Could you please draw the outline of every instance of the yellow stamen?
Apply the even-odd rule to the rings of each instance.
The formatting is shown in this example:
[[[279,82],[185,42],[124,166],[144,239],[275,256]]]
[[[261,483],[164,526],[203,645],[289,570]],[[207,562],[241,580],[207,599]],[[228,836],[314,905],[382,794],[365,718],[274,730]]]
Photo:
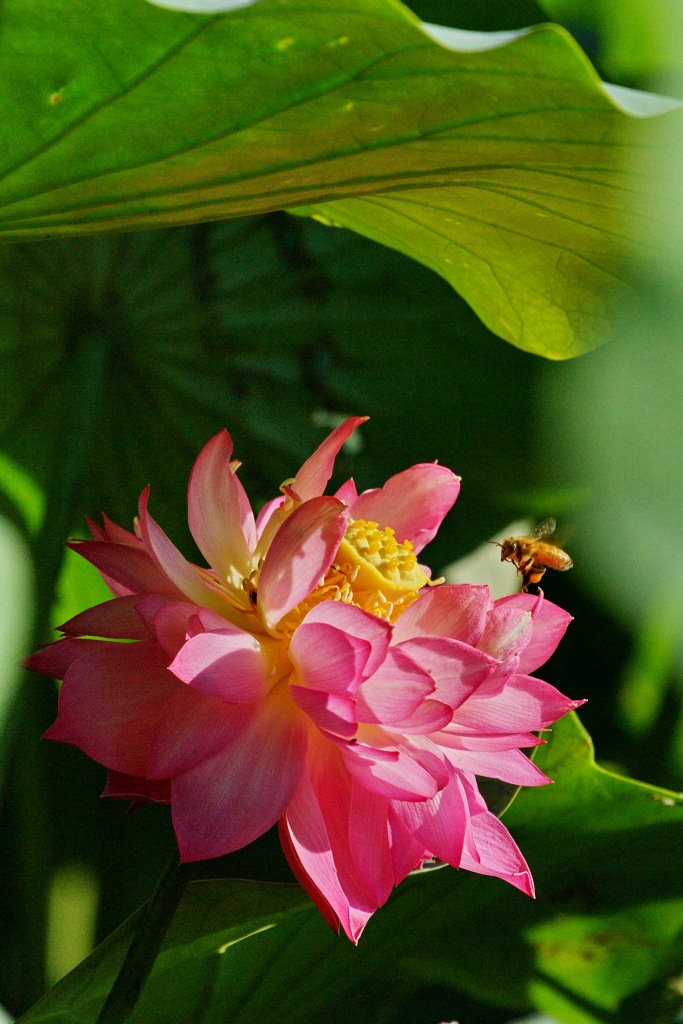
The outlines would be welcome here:
[[[390,528],[380,529],[376,522],[359,519],[350,523],[338,551],[337,559],[340,564],[345,563],[358,568],[354,581],[354,593],[364,592],[372,607],[373,613],[378,615],[376,594],[380,593],[387,604],[403,603],[410,595],[412,601],[417,595],[417,591],[429,583],[428,577],[420,567],[413,551],[413,546],[408,540],[399,545],[395,538],[395,531]]]

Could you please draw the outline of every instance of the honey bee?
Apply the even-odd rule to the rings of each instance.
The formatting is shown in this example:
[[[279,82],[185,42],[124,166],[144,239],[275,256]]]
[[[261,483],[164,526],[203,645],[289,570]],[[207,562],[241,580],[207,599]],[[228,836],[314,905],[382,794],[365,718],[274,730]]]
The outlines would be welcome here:
[[[542,539],[555,531],[556,523],[555,518],[549,518],[538,524],[530,536],[510,537],[498,545],[501,549],[501,561],[508,561],[515,565],[517,572],[523,576],[522,592],[526,593],[530,584],[538,584],[545,572],[547,567],[561,571],[569,570],[574,565],[569,555],[559,547]]]

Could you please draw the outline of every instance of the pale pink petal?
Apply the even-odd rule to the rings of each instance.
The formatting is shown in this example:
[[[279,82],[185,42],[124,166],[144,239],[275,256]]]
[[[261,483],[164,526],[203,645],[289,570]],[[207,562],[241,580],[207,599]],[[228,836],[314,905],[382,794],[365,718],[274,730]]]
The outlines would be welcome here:
[[[145,550],[110,542],[90,541],[72,541],[67,545],[96,566],[107,582],[111,580],[118,585],[117,597],[132,594],[156,593],[171,599],[182,599],[184,595],[160,569]]]
[[[488,611],[492,604],[487,586],[444,585],[422,592],[418,599],[403,612],[394,624],[393,644],[421,635],[450,637],[474,646],[478,643],[485,630]]]
[[[148,780],[126,775],[110,770],[107,776],[107,782],[101,797],[127,800],[133,803],[138,803],[150,801],[164,803],[171,803],[171,785],[170,780]]]
[[[357,731],[357,726],[355,712],[355,703],[353,698],[290,684],[290,694],[300,708],[314,721],[318,728],[324,731],[349,740],[354,737]]]
[[[243,720],[223,703],[196,693],[165,670],[166,654],[158,645],[150,642],[127,644],[101,641],[95,650],[74,662],[67,672],[59,696],[59,713],[56,721],[45,734],[46,738],[76,745],[95,760],[118,772],[144,778],[168,778],[176,771],[185,770],[214,753],[245,726]]]
[[[570,614],[548,601],[540,591],[538,595],[526,594],[518,594],[498,600],[496,606],[520,609],[531,612],[533,629],[531,639],[520,655],[519,672],[531,673],[546,662],[554,652],[572,619]]]
[[[106,642],[101,640],[69,637],[60,640],[41,648],[26,658],[23,663],[24,667],[31,671],[47,675],[57,679],[63,679],[70,667],[78,660],[91,653],[101,650]]]
[[[241,734],[217,754],[194,769],[172,780],[172,812],[174,827],[183,861],[194,861],[223,855],[247,845],[270,828],[284,812],[295,790],[303,768],[307,743],[306,717],[296,708],[283,687],[276,687],[259,705]]]
[[[350,518],[376,521],[383,528],[389,526],[393,528],[400,543],[407,539],[413,543],[416,553],[420,552],[435,535],[444,517],[456,500],[460,486],[460,480],[448,469],[435,463],[427,463],[414,466],[390,478],[382,488],[370,490],[361,494],[349,510]]]
[[[265,503],[258,515],[256,519],[256,525],[257,537],[260,539],[265,529],[273,514],[284,504],[285,498],[283,494],[279,494],[278,496]]]
[[[535,786],[544,785],[552,781],[539,770],[520,750],[482,751],[471,751],[442,746],[443,752],[453,766],[461,771],[486,777],[496,778],[514,785]]]
[[[468,825],[469,815],[467,800],[460,776],[454,769],[449,768],[449,783],[431,799],[423,802],[394,802],[394,807],[413,837],[434,856],[456,867],[459,866]]]
[[[191,532],[200,550],[207,561],[224,581],[232,580],[234,566],[240,578],[248,578],[252,568],[250,553],[242,530],[243,502],[238,482],[230,467],[233,445],[229,434],[224,429],[211,439],[203,448],[193,466],[188,485],[188,518]]]
[[[149,496],[149,487],[141,493],[139,508],[139,520],[142,536],[147,550],[160,570],[171,583],[173,590],[183,598],[188,598],[198,604],[211,608],[220,614],[226,607],[226,602],[217,589],[212,586],[201,576],[193,565],[187,561],[154,520],[147,510],[147,504]]]
[[[470,830],[466,838],[460,865],[464,869],[477,873],[501,878],[531,897],[534,897],[534,885],[531,873],[525,860],[509,832],[498,818],[486,810],[480,795],[467,779],[462,779],[467,795],[470,808]]]
[[[198,633],[184,644],[169,667],[172,673],[198,691],[228,702],[238,703],[255,701],[264,697],[273,683],[269,677],[270,663],[259,640],[252,634],[224,622],[223,628],[214,631]]]
[[[267,627],[273,629],[284,615],[307,597],[319,582],[331,565],[346,530],[347,522],[342,503],[331,497],[318,497],[305,502],[294,511],[278,530],[268,550],[258,585],[258,608]]]
[[[398,648],[391,648],[379,670],[356,691],[357,721],[374,724],[390,724],[409,718],[434,691],[434,684],[430,676]]]
[[[303,501],[322,495],[333,471],[335,459],[342,446],[358,426],[366,421],[368,417],[351,417],[335,428],[316,450],[304,463],[297,473],[291,488],[299,497]]]
[[[370,652],[363,669],[363,679],[375,673],[387,656],[392,634],[392,626],[387,622],[355,606],[331,600],[320,603],[309,612],[295,636],[305,627],[312,623],[328,624],[370,644]]]
[[[112,639],[121,639],[142,640],[151,639],[151,635],[136,610],[136,604],[142,599],[137,595],[129,595],[101,603],[78,614],[58,628],[62,632],[75,636],[97,636]]]
[[[449,705],[453,710],[457,709],[475,690],[483,684],[497,666],[496,660],[489,655],[457,640],[444,637],[423,637],[405,641],[392,649],[408,656],[430,676],[434,684],[434,698]]]
[[[520,657],[525,647],[529,644],[533,629],[531,612],[521,609],[504,605],[494,607],[489,614],[485,631],[478,644],[479,649],[504,662]]]
[[[351,478],[344,483],[335,493],[334,497],[343,502],[348,506],[352,505],[358,497],[358,493],[353,479]]]

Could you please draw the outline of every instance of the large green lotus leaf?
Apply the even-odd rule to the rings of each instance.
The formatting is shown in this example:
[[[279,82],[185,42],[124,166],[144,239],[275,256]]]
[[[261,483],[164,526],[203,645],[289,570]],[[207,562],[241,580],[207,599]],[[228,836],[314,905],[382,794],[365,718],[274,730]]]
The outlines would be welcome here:
[[[2,128],[0,155],[0,233],[9,239],[188,223],[298,206],[394,246],[437,270],[460,291],[494,332],[528,350],[560,359],[592,347],[609,336],[614,312],[628,287],[630,264],[641,243],[637,198],[651,188],[638,163],[643,150],[656,144],[649,118],[631,118],[601,84],[580,49],[562,29],[545,25],[524,33],[481,35],[441,29],[438,43],[397,0],[271,0],[222,16],[189,15],[162,10],[136,0],[93,0],[76,15],[69,1],[5,0],[0,45]],[[643,115],[662,108],[640,99],[630,105]]]
[[[453,989],[452,1013],[458,1012],[458,991],[518,1012],[537,1007],[570,1024],[647,1024],[672,1019],[676,1007],[672,983],[683,965],[683,898],[680,862],[683,844],[683,807],[672,794],[606,773],[593,763],[589,739],[576,720],[569,718],[556,728],[538,763],[556,778],[555,786],[521,793],[505,819],[525,851],[536,878],[538,898],[534,902],[499,881],[446,869],[408,880],[370,923],[357,948],[332,934],[312,906],[305,907],[292,889],[230,880],[195,883],[188,892],[132,1019],[147,1024],[191,1021],[205,1024],[393,1020],[401,1004],[436,984]],[[130,930],[108,941],[23,1018],[24,1024],[90,1024],[118,967]]]

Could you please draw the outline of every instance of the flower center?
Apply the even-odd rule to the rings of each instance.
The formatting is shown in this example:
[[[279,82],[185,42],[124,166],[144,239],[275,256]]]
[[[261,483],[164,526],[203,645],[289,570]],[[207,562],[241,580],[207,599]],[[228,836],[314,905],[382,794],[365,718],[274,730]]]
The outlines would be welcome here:
[[[428,578],[418,563],[411,541],[405,540],[400,544],[396,540],[394,530],[389,527],[380,530],[376,522],[358,519],[351,522],[339,547],[336,560],[338,564],[347,563],[357,569],[353,582],[354,591],[380,591],[390,601],[397,601],[417,591],[428,584]]]

